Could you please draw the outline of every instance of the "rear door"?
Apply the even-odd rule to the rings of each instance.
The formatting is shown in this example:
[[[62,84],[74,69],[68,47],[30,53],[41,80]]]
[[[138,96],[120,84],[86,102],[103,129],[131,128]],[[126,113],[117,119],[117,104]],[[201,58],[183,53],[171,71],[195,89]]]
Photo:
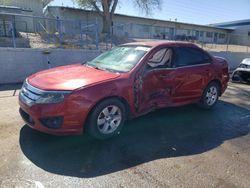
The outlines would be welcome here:
[[[175,74],[175,87],[173,99],[174,103],[187,103],[193,100],[200,98],[202,94],[205,87],[210,79],[212,69],[211,60],[210,56],[200,49],[199,48],[185,47],[175,47],[176,58],[174,64],[176,69]]]

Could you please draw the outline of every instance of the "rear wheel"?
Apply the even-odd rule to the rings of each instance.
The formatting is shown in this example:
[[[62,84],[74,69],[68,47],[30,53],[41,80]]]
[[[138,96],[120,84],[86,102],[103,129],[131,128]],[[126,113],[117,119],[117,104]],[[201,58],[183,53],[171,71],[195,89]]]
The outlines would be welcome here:
[[[95,107],[94,108],[89,117],[87,124],[87,132],[93,137],[97,139],[106,139],[118,134],[119,134],[125,120],[125,108],[123,104],[123,103],[116,99],[108,99],[101,102]]]
[[[204,91],[203,94],[203,95],[199,103],[199,106],[205,109],[210,109],[215,106],[216,102],[217,103],[220,91],[219,86],[216,82],[211,82]]]

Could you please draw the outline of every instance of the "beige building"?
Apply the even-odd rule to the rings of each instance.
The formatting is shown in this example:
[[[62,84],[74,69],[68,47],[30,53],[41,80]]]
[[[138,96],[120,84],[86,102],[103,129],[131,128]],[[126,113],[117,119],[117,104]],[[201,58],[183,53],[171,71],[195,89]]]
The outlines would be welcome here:
[[[52,0],[0,0],[0,5],[5,6],[12,6],[20,8],[25,11],[29,11],[32,12],[33,15],[38,16],[43,16],[43,8]]]
[[[38,16],[43,17],[43,11],[44,7],[52,0],[0,0],[0,36],[8,36],[6,37],[12,36],[12,30],[11,32],[12,27],[15,31],[30,32],[35,32],[38,25],[44,22],[42,20],[32,18],[32,16]]]
[[[210,43],[227,43],[227,35],[232,29],[226,29],[213,26],[202,25],[192,24],[170,21],[139,17],[115,14],[113,18],[113,31],[114,35],[135,38],[144,38],[178,40],[195,40]],[[72,20],[71,25],[68,25],[65,21],[65,24],[61,24],[61,31],[65,33],[75,33],[83,31],[87,28],[86,26],[95,24],[97,20],[99,28],[99,32],[101,32],[102,24],[102,20],[100,16],[94,11],[87,11],[80,9],[67,7],[53,6],[48,6],[45,11],[45,16],[52,18],[58,18],[64,20]]]

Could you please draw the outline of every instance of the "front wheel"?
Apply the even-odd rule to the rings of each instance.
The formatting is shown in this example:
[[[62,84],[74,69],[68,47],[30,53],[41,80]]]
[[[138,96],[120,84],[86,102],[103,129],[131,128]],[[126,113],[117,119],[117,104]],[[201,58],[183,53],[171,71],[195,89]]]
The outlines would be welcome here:
[[[125,108],[123,104],[123,103],[116,99],[107,99],[98,104],[94,108],[89,117],[86,128],[88,133],[93,137],[97,139],[101,139],[101,140],[109,138],[120,133],[120,131],[124,123],[125,119]]]
[[[205,109],[212,109],[210,108],[214,107],[218,100],[220,90],[218,84],[215,82],[211,82],[204,91],[203,94],[203,95],[199,103],[199,106]]]
[[[240,83],[243,82],[242,78],[240,74],[240,72],[237,72],[237,71],[233,73],[232,76],[232,80],[231,78],[232,82]]]

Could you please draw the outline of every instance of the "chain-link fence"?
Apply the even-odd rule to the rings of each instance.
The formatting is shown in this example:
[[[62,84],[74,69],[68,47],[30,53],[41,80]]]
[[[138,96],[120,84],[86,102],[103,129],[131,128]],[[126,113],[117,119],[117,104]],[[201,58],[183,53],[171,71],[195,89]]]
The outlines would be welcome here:
[[[101,24],[98,18],[86,22],[79,20],[68,20],[56,18],[39,17],[31,16],[7,14],[0,14],[0,47],[31,48],[63,48],[86,49],[109,49],[113,46],[129,42],[137,41],[160,40],[188,41],[194,43],[207,50],[216,51],[250,52],[250,36],[241,34],[223,33],[204,31],[200,31],[193,29],[185,29],[166,27],[151,25],[144,25],[140,23],[123,23],[115,22],[110,29],[110,34],[101,34]]]
[[[107,34],[101,35],[99,31],[99,24],[97,21],[90,23],[91,22],[86,23],[79,20],[64,20],[57,18],[50,18],[30,16],[19,15],[1,14],[0,12],[0,47],[35,48],[63,48],[86,49],[108,49],[112,46],[111,43],[111,36]]]
[[[141,41],[160,40],[185,41],[194,43],[206,50],[213,51],[245,52],[250,53],[250,37],[248,33],[242,34],[235,34],[231,32],[225,30],[224,32],[217,32],[219,31],[213,32],[209,31],[194,29],[188,29],[168,27],[163,27],[151,25],[147,25],[131,23],[124,24],[114,24],[113,28],[114,38],[118,37],[123,37],[125,42],[129,39],[133,41]],[[112,40],[115,41],[115,39]]]

